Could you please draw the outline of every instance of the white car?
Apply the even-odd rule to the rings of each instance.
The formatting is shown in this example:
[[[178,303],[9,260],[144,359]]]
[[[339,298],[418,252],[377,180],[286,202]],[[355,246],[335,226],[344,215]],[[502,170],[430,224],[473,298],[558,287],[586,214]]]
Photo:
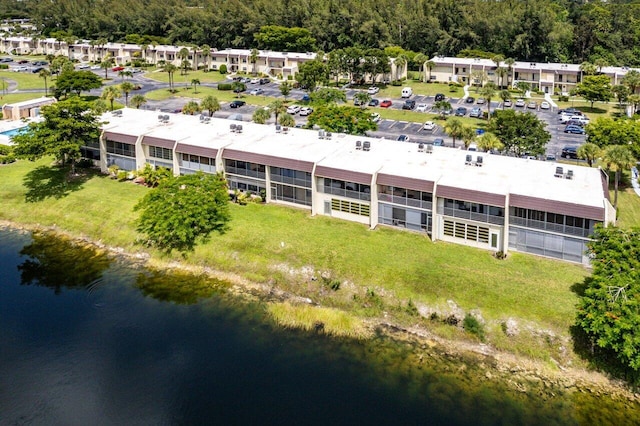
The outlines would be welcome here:
[[[421,103],[417,105],[416,110],[418,112],[426,112],[428,107],[427,104],[423,103]]]
[[[253,84],[258,84],[260,82],[260,78],[254,78],[250,80],[250,83]]]
[[[375,123],[379,122],[381,119],[381,117],[379,113],[372,113],[371,116],[371,121]]]
[[[100,70],[101,68],[101,66],[99,65],[93,65],[89,68],[92,70]]]
[[[302,116],[306,116],[310,115],[313,111],[314,110],[310,107],[302,107],[299,112],[299,115]]]
[[[29,69],[29,67],[27,66],[20,66],[13,68],[12,72],[19,72],[28,71]]]
[[[85,63],[82,63],[77,65],[77,69],[82,69],[80,70],[89,69],[90,67],[90,65]]]
[[[301,107],[297,105],[292,105],[288,107],[286,111],[289,114],[296,114],[301,111]]]
[[[550,109],[550,104],[548,102],[544,101],[540,104],[540,109],[546,110]]]
[[[426,130],[431,131],[435,129],[436,128],[436,124],[435,123],[431,121],[426,121],[423,126],[423,130]]]
[[[256,96],[264,93],[263,89],[257,88],[250,91],[250,95],[252,95]]]
[[[372,86],[368,88],[367,93],[371,95],[377,94],[378,93],[380,89],[379,88],[375,86]]]

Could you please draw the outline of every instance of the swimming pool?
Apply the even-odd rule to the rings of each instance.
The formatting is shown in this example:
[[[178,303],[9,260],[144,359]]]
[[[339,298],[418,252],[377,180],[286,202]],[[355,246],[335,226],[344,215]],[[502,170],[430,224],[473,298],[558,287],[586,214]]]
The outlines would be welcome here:
[[[0,135],[5,135],[3,136],[11,137],[17,134],[24,132],[28,127],[29,126],[24,126],[22,127],[21,127],[0,132]]]

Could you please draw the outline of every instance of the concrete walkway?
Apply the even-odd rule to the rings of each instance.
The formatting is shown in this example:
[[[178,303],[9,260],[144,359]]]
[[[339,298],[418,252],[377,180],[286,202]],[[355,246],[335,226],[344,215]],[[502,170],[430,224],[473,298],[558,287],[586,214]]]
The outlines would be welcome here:
[[[463,85],[463,93],[464,91],[463,99],[467,99],[465,98],[469,97],[469,85],[465,85],[464,87]]]
[[[544,99],[550,104],[552,108],[557,108],[557,105],[553,100],[550,93],[545,93]]]

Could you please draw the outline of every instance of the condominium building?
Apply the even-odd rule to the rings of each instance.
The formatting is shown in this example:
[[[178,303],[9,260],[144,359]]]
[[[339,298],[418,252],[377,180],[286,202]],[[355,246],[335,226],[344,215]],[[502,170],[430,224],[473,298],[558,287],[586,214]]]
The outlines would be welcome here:
[[[265,194],[268,203],[277,203],[309,210],[311,215],[324,215],[360,223],[370,227],[387,226],[407,229],[427,235],[434,241],[440,240],[496,251],[519,251],[581,263],[589,263],[585,253],[588,237],[597,223],[607,224],[615,220],[615,212],[608,198],[608,176],[600,169],[464,151],[457,149],[308,130],[193,116],[157,113],[125,108],[119,112],[105,114],[103,131],[99,145],[84,147],[85,155],[96,160],[104,171],[114,164],[125,170],[138,170],[147,163],[170,168],[177,175],[202,171],[208,173],[223,172],[231,189]]]
[[[432,81],[445,82],[457,82],[472,85],[484,85],[488,80],[502,87],[513,86],[520,81],[528,83],[532,89],[551,94],[560,93],[567,93],[576,88],[577,84],[581,82],[583,74],[578,64],[548,63],[517,61],[510,66],[502,62],[498,65],[490,59],[448,57],[436,56],[430,60],[434,65],[428,73]],[[602,67],[599,71],[610,78],[612,85],[620,84],[623,77],[629,71],[629,67]],[[505,71],[499,71],[498,67]]]

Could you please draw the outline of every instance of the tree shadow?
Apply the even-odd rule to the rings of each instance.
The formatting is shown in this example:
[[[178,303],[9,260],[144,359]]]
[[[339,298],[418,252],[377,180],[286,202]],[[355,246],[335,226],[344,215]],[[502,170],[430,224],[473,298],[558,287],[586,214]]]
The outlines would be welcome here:
[[[70,168],[67,166],[60,167],[56,166],[39,166],[26,174],[23,180],[23,184],[28,190],[25,196],[25,201],[30,203],[42,201],[48,198],[60,199],[68,195],[72,192],[82,189],[84,183],[93,176],[94,172],[88,169],[78,169],[75,175],[70,175]]]

